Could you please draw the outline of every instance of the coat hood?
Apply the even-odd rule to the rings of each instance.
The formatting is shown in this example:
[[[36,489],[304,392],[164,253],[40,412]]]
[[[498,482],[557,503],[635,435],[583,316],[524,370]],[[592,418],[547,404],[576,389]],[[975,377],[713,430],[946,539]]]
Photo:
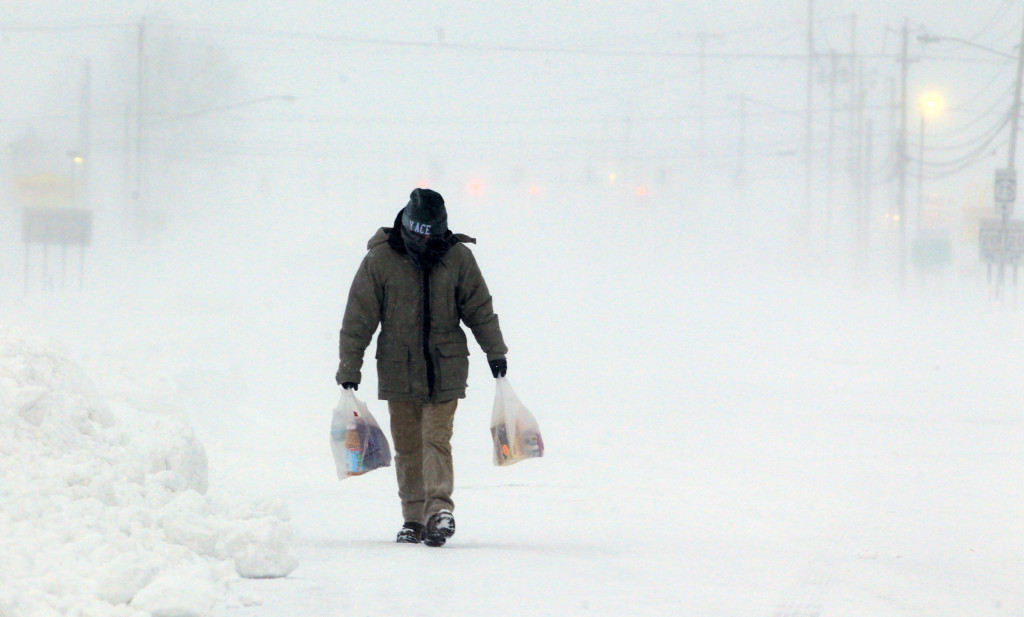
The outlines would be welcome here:
[[[367,250],[371,250],[377,246],[387,243],[392,229],[393,228],[381,227],[377,231],[369,240],[367,244]]]

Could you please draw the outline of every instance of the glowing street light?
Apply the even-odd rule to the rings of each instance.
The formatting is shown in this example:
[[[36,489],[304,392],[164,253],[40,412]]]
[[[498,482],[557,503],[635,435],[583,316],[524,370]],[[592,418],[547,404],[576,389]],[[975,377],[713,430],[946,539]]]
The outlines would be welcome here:
[[[79,199],[79,185],[82,181],[81,176],[81,169],[84,164],[84,156],[79,150],[70,150],[67,153],[71,161],[71,190],[72,206],[77,208]]]
[[[945,109],[945,100],[941,93],[932,91],[923,93],[920,98],[920,105],[922,115],[932,118],[936,117],[942,113]]]

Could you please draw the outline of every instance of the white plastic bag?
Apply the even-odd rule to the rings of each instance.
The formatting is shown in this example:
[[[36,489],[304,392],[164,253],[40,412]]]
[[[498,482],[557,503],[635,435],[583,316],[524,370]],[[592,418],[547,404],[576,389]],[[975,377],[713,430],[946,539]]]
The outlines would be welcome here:
[[[496,392],[491,423],[491,431],[494,448],[493,463],[499,466],[506,466],[530,458],[542,457],[544,453],[544,446],[539,427],[534,417],[520,401],[505,377],[496,378]]]
[[[340,400],[333,412],[331,427],[331,446],[339,480],[362,474],[377,468],[391,466],[391,453],[388,440],[364,402],[358,399],[352,390],[343,389]]]

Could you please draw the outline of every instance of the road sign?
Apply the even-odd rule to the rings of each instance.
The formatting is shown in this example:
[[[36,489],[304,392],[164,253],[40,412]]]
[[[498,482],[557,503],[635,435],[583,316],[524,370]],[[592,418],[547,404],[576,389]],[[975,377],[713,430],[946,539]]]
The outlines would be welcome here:
[[[69,246],[87,246],[91,243],[92,235],[92,214],[91,210],[63,208],[25,207],[23,211],[22,242],[26,244],[51,244]]]
[[[60,269],[59,288],[63,291],[65,285],[68,247],[79,247],[79,289],[81,290],[84,279],[84,263],[86,247],[91,244],[93,222],[91,210],[73,208],[28,206],[23,208],[22,227],[22,238],[25,248],[25,293],[29,291],[32,269],[30,257],[33,245],[41,245],[43,256],[41,278],[44,290],[54,291],[55,284],[49,270],[49,247],[53,245],[60,247]]]
[[[997,210],[1004,219],[1013,215],[1016,196],[1016,176],[1015,169],[997,169],[995,173],[994,194],[994,199]]]
[[[979,235],[979,246],[982,259],[990,263],[1004,263],[1015,264],[1020,262],[1024,256],[1024,220],[1010,220],[1005,223],[1001,220],[991,219],[985,219],[980,222]]]

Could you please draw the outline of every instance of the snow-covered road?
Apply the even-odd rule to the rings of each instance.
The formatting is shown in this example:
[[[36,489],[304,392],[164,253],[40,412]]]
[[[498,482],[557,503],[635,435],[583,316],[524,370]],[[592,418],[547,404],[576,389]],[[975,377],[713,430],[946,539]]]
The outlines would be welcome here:
[[[469,396],[459,404],[454,441],[458,532],[443,549],[394,544],[401,521],[392,468],[338,482],[327,436],[337,390],[332,382],[336,328],[346,281],[304,296],[303,281],[251,303],[226,291],[124,296],[102,291],[75,297],[42,296],[4,303],[3,320],[61,342],[112,406],[185,418],[206,449],[211,502],[263,503],[290,523],[297,568],[283,579],[239,579],[217,574],[222,590],[211,611],[219,617],[375,615],[705,615],[747,617],[1021,616],[1024,612],[1024,335],[1020,312],[987,303],[977,287],[921,289],[907,295],[851,291],[840,284],[807,284],[760,269],[715,271],[687,259],[644,277],[617,277],[614,290],[600,286],[608,271],[542,269],[543,244],[513,264],[495,265],[489,274],[511,351],[509,379],[544,431],[547,456],[505,468],[492,467],[488,425],[494,387],[480,353],[474,353]],[[55,613],[21,611],[15,600],[54,590],[14,589],[37,580],[12,580],[2,564],[6,596],[0,597],[0,616],[25,617]],[[388,420],[370,375],[359,392],[382,424]],[[137,606],[95,604],[85,615],[142,616]],[[23,555],[39,544],[37,538],[7,536],[5,541]],[[497,264],[498,249],[481,248],[481,264]],[[593,263],[593,255],[579,254],[565,268]]]

